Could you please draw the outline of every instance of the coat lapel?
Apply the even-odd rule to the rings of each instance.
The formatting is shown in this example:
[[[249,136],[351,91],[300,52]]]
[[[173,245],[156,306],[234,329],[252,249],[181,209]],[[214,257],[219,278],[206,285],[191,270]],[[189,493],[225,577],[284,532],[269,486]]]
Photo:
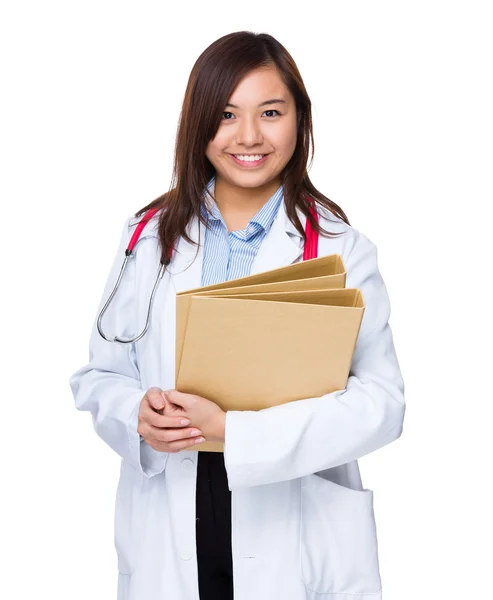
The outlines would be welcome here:
[[[203,247],[205,236],[205,227],[196,216],[190,222],[188,234],[191,240],[198,243],[198,246],[190,243],[181,237],[175,250],[172,261],[168,268],[172,285],[175,289],[176,293],[196,288],[201,286],[203,255]]]
[[[282,201],[277,216],[261,245],[252,265],[250,273],[251,275],[285,266],[296,262],[302,257],[303,251],[302,237],[301,236],[289,219],[285,209],[285,205]],[[305,224],[306,218],[299,211],[298,215],[303,225]]]
[[[269,231],[264,239],[251,267],[251,275],[285,266],[299,261],[303,253],[302,237],[288,218],[283,201],[277,215]],[[171,263],[168,268],[170,278],[176,293],[196,288],[201,287],[204,242],[206,233],[205,226],[195,216],[189,224],[189,234],[191,239],[199,244],[197,246],[188,242],[184,238],[180,238]],[[152,219],[145,228],[143,235],[153,235],[157,237],[157,228]],[[302,213],[298,212],[301,223],[305,226],[306,218]]]

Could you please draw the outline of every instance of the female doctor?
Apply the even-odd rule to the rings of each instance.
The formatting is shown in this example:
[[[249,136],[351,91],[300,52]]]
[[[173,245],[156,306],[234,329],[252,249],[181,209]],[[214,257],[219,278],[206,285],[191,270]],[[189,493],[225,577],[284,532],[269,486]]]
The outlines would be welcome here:
[[[404,387],[388,321],[390,309],[386,288],[378,269],[376,245],[350,225],[342,209],[315,189],[307,174],[308,151],[313,141],[310,100],[297,67],[286,49],[272,36],[242,31],[219,38],[196,61],[188,82],[177,135],[173,182],[169,191],[146,206],[125,222],[120,244],[98,311],[102,310],[119,277],[122,260],[129,258],[117,291],[102,318],[95,322],[90,341],[89,363],[71,375],[70,384],[77,409],[91,412],[96,433],[122,458],[115,510],[115,544],[118,560],[118,600],[350,600],[381,600],[381,583],[372,490],[363,488],[357,460],[400,437],[405,412]],[[346,287],[361,289],[366,306],[345,389],[257,411],[224,411],[211,400],[175,390],[175,297],[178,292],[288,265],[303,260],[307,227],[318,233],[318,255],[341,254],[347,271]],[[224,453],[200,452],[193,445],[203,440],[224,442]],[[125,252],[144,214],[149,217],[132,252]]]

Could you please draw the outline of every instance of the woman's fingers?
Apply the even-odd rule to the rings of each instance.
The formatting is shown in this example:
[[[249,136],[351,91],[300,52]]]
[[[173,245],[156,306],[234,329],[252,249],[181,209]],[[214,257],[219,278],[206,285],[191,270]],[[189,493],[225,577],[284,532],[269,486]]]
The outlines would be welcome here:
[[[180,416],[174,416],[162,415],[155,412],[150,406],[146,406],[145,403],[141,406],[140,417],[152,426],[160,428],[178,428],[190,425],[190,419]]]
[[[187,448],[194,445],[198,441],[203,442],[204,438],[199,430],[193,427],[177,429],[179,428],[157,428],[147,424],[144,426],[142,435],[147,443],[156,450],[164,452],[172,452]]]
[[[151,408],[155,410],[162,410],[165,406],[165,401],[163,398],[161,389],[157,387],[150,387],[147,391],[144,397],[148,402]]]
[[[193,427],[187,427],[190,423],[190,419],[179,416],[170,416],[157,412],[161,405],[163,409],[166,403],[161,394],[160,388],[150,388],[142,398],[139,410],[139,417],[138,432],[150,446],[159,451],[168,452],[176,452],[194,445],[196,443],[205,441],[203,437],[197,437],[201,435],[201,431]]]
[[[158,388],[154,388],[157,392],[151,392],[150,389],[142,399],[139,413],[139,417],[144,419],[147,422],[156,427],[183,427],[190,424],[190,419],[183,416],[177,415],[172,416],[156,412],[155,406],[159,406],[159,402],[164,402]]]
[[[148,424],[146,432],[147,436],[159,442],[171,442],[179,440],[188,440],[192,437],[200,436],[202,432],[198,429],[194,427],[174,428],[158,428]]]
[[[183,449],[185,449],[195,445],[195,444],[200,443],[205,441],[205,437],[197,437],[190,440],[182,440],[174,442],[167,443],[167,450],[163,450],[165,451],[173,453]]]

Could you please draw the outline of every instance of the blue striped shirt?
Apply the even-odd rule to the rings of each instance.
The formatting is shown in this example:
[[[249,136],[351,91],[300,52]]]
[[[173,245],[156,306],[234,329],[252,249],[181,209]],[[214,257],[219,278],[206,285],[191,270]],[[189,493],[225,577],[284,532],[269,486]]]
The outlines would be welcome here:
[[[278,212],[280,206],[284,199],[282,184],[278,189],[250,221],[245,229],[229,232],[225,222],[216,203],[206,192],[210,191],[214,195],[216,175],[214,175],[207,185],[203,200],[210,209],[210,213],[202,206],[202,212],[212,229],[206,228],[202,274],[202,286],[220,283],[249,275],[253,261]]]

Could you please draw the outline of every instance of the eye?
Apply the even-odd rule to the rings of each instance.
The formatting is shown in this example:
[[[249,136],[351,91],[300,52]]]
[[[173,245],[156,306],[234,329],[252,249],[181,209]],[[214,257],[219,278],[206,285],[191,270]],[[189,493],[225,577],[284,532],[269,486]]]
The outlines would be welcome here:
[[[263,112],[266,113],[277,113],[276,115],[272,115],[273,117],[276,116],[281,115],[281,114],[278,110],[274,109],[269,109]],[[224,115],[229,115],[234,116],[233,113],[229,112],[223,112],[222,115],[222,119],[225,120],[231,120],[231,118],[230,117],[224,118]]]

